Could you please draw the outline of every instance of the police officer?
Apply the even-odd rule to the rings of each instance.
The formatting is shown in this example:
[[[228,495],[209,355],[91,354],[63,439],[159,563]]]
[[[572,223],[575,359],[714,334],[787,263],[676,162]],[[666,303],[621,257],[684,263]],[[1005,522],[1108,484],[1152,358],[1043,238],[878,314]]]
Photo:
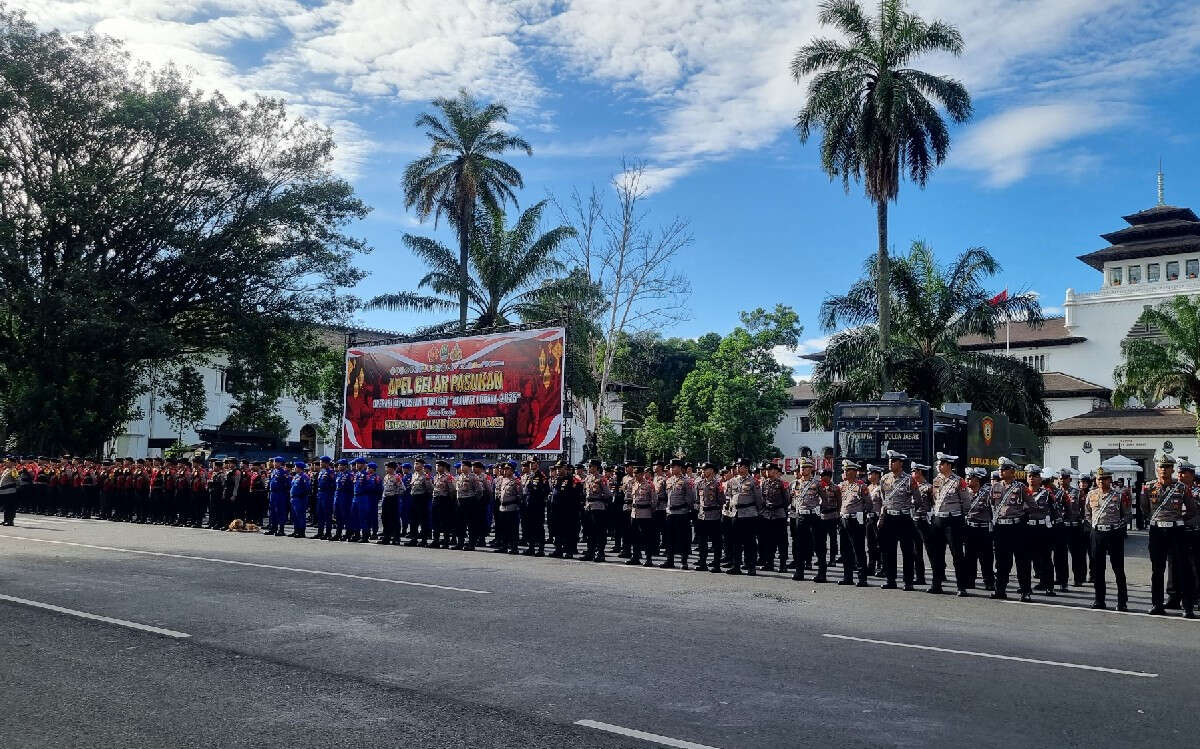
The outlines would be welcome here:
[[[473,550],[473,546],[470,542],[471,520],[474,515],[483,513],[482,502],[483,487],[474,473],[470,462],[465,461],[454,465],[458,471],[454,481],[456,500],[454,514],[454,536],[452,548],[456,550]]]
[[[968,597],[968,578],[964,553],[965,535],[964,516],[971,503],[972,498],[966,481],[955,474],[954,469],[958,456],[938,452],[936,457],[938,474],[933,480],[932,489],[933,502],[930,510],[931,516],[927,540],[927,545],[932,571],[933,583],[929,591],[933,593],[941,593],[946,579],[945,555],[948,546],[956,579],[957,596]]]
[[[1087,572],[1087,541],[1082,524],[1083,518],[1083,498],[1077,488],[1072,485],[1073,471],[1067,467],[1059,470],[1060,483],[1057,494],[1056,524],[1053,530],[1053,551],[1055,574],[1055,582],[1061,592],[1067,590],[1068,582],[1072,581],[1075,586],[1083,586]]]
[[[519,541],[519,519],[522,502],[521,482],[514,474],[514,466],[507,462],[500,465],[500,477],[496,479],[494,489],[497,506],[495,518],[498,553],[517,554]]]
[[[930,467],[914,461],[911,465],[911,472],[917,488],[913,495],[913,509],[912,513],[915,535],[913,540],[914,550],[913,556],[915,581],[916,585],[927,585],[926,574],[925,555],[933,553],[929,549],[931,512],[933,501],[933,486],[928,480]]]
[[[606,522],[612,495],[609,485],[601,472],[601,461],[593,458],[589,462],[586,476],[583,481],[584,505],[584,527],[586,535],[586,550],[581,559],[585,561],[604,562],[607,536]]]
[[[871,497],[867,485],[858,479],[859,465],[849,460],[842,460],[843,480],[836,486],[836,495],[839,501],[839,519],[843,565],[843,577],[839,585],[854,585],[853,577],[856,570],[858,574],[857,587],[867,587],[866,529],[865,524],[867,515],[871,508]]]
[[[1131,514],[1131,507],[1123,490],[1113,486],[1111,473],[1099,466],[1094,473],[1099,487],[1090,490],[1085,503],[1085,515],[1091,527],[1090,546],[1095,596],[1092,609],[1106,609],[1105,559],[1111,562],[1118,592],[1117,611],[1127,611],[1128,595],[1124,565],[1124,543],[1126,526]]]
[[[817,573],[813,582],[826,582],[826,536],[822,522],[822,507],[825,502],[826,491],[815,474],[813,460],[805,455],[799,459],[796,478],[789,487],[789,514],[791,522],[792,549],[795,566],[792,580],[805,580],[805,564],[812,559],[815,550],[817,560]]]
[[[269,525],[264,535],[283,536],[289,508],[291,477],[284,467],[285,459],[281,456],[277,456],[271,459],[270,472],[268,480],[269,506]]]
[[[867,484],[868,492],[871,498],[871,507],[868,513],[866,524],[866,539],[868,562],[867,568],[869,575],[879,575],[881,571],[881,560],[877,529],[877,524],[879,516],[882,511],[882,496],[880,485],[883,469],[873,464],[867,464]]]
[[[1175,460],[1165,453],[1156,460],[1156,480],[1143,486],[1143,505],[1149,508],[1148,523],[1148,543],[1151,566],[1151,593],[1152,607],[1148,613],[1161,616],[1166,613],[1164,606],[1164,576],[1169,562],[1173,582],[1188,618],[1195,618],[1194,587],[1185,531],[1186,522],[1197,513],[1195,499],[1188,487],[1174,478]]]
[[[455,478],[450,472],[451,467],[449,461],[438,459],[434,463],[436,472],[432,478],[432,539],[430,547],[450,549],[456,524],[455,517]]]
[[[431,528],[430,528],[433,480],[429,473],[430,466],[419,457],[413,460],[413,472],[409,484],[409,489],[411,494],[410,507],[411,516],[409,541],[406,546],[413,547],[417,546],[426,547],[429,542]]]
[[[387,461],[385,465],[385,471],[382,481],[382,534],[376,544],[381,545],[400,544],[400,498],[403,488],[403,480],[398,471],[399,467],[397,461]]]
[[[1031,561],[1027,536],[1026,520],[1031,506],[1030,495],[1027,485],[1015,479],[1017,464],[1005,457],[1000,457],[1000,483],[992,489],[994,530],[993,535],[995,555],[995,590],[990,597],[999,600],[1007,600],[1007,584],[1015,561],[1021,602],[1031,602]]]
[[[577,551],[579,520],[579,510],[582,503],[582,491],[579,479],[574,474],[569,461],[561,460],[556,465],[556,474],[552,480],[550,499],[550,524],[555,551],[550,555],[557,558],[572,558]]]
[[[0,525],[10,526],[14,525],[17,502],[17,492],[20,475],[16,462],[12,456],[5,456],[0,467],[0,505],[3,511],[3,517],[0,521]]]
[[[764,503],[764,511],[760,522],[759,553],[761,568],[766,571],[774,571],[774,557],[778,555],[780,572],[787,571],[789,488],[788,483],[781,478],[781,467],[773,461],[764,465],[765,478],[759,481]]]
[[[1042,467],[1033,464],[1024,466],[1029,482],[1029,505],[1026,517],[1026,538],[1033,570],[1036,572],[1039,582],[1034,589],[1051,597],[1055,597],[1052,560],[1051,556],[1054,501],[1053,490],[1042,481]]]
[[[382,496],[382,482],[377,473],[377,463],[364,461],[362,470],[356,472],[352,502],[352,510],[356,516],[356,522],[357,534],[349,540],[367,544],[371,538],[371,527],[373,516]],[[363,460],[359,458],[356,462]]]
[[[550,482],[541,469],[538,460],[533,457],[526,458],[521,484],[522,493],[521,516],[521,528],[527,547],[523,555],[541,557],[545,556],[546,530],[546,506],[550,491]]]
[[[242,485],[244,478],[236,459],[230,457],[225,460],[226,473],[223,488],[221,518],[218,524],[220,530],[227,530],[237,511],[238,505],[238,499],[244,489]]]
[[[319,461],[320,467],[315,478],[317,497],[315,513],[317,532],[315,538],[323,540],[330,540],[332,536],[333,517],[336,488],[336,474],[330,456],[320,456]]]
[[[699,541],[697,571],[721,572],[722,550],[721,521],[721,508],[725,501],[723,487],[711,462],[705,462],[701,467],[701,474],[694,483],[697,505],[697,518],[695,524],[696,535]],[[713,561],[710,569],[708,562],[710,548]]]
[[[621,479],[619,496],[620,506],[620,518],[618,522],[623,528],[619,537],[615,537],[613,541],[619,541],[618,557],[628,559],[633,556],[633,548],[635,540],[635,532],[632,515],[633,507],[633,494],[636,489],[637,481],[637,463],[629,460],[624,466],[624,475]]]
[[[964,564],[968,589],[974,589],[976,585],[977,568],[982,577],[985,591],[994,591],[993,516],[992,484],[988,479],[988,473],[984,468],[976,467],[969,473],[968,486],[971,495],[964,514],[965,537],[964,544]]]
[[[733,565],[727,573],[735,575],[740,574],[744,570],[747,575],[756,575],[758,525],[765,505],[763,500],[759,483],[750,473],[751,461],[745,457],[737,461],[736,474],[725,483],[726,502],[730,509],[732,533],[736,544],[733,560]],[[741,554],[742,569],[738,565],[737,551]]]
[[[907,456],[897,451],[887,450],[889,472],[882,476],[880,484],[882,499],[882,510],[878,523],[881,553],[886,581],[881,587],[885,589],[895,589],[897,577],[896,553],[898,547],[902,557],[904,590],[914,591],[914,554],[916,542],[916,532],[913,522],[914,495],[919,487],[911,474],[904,472],[904,466]]]
[[[663,486],[667,497],[666,536],[666,560],[661,566],[665,568],[675,568],[674,560],[678,555],[681,559],[681,568],[687,571],[691,540],[691,515],[696,503],[693,484],[684,474],[684,461],[674,458],[670,464],[669,474]]]
[[[307,472],[307,464],[303,461],[296,461],[294,465],[289,494],[293,529],[292,538],[306,538],[307,516],[308,503],[311,487],[311,479]]]
[[[1184,528],[1184,534],[1192,576],[1193,590],[1200,598],[1200,511],[1190,516]],[[1200,508],[1200,485],[1197,485],[1195,466],[1186,460],[1180,460],[1177,464],[1177,469],[1180,482],[1184,484],[1192,495],[1194,503]]]
[[[630,489],[632,498],[631,511],[634,534],[634,546],[632,556],[626,562],[627,566],[643,563],[641,555],[645,555],[644,566],[653,567],[653,557],[656,550],[654,525],[655,521],[654,514],[657,501],[657,494],[653,479],[642,466],[638,465],[635,469],[634,481]]]

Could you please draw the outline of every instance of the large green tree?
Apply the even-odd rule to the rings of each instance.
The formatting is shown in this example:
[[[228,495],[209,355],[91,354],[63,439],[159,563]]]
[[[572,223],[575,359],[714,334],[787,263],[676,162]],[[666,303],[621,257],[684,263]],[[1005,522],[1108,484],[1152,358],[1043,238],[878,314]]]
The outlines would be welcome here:
[[[982,284],[1000,270],[998,262],[983,248],[968,249],[947,266],[940,265],[929,246],[916,241],[906,256],[893,258],[889,282],[889,302],[896,324],[889,343],[892,378],[890,385],[939,407],[946,402],[970,402],[978,410],[1000,412],[1044,435],[1049,425],[1040,373],[1012,356],[965,349],[958,343],[963,336],[976,335],[994,338],[1008,319],[1036,327],[1042,325],[1042,311],[1035,293],[992,295]],[[827,422],[835,402],[878,399],[887,388],[881,377],[883,358],[876,333],[879,317],[875,263],[871,257],[864,264],[865,275],[843,295],[826,298],[820,310],[820,323],[825,330],[849,329],[833,335],[821,361],[813,369],[813,383],[818,395],[811,409],[816,418]]]
[[[439,113],[423,113],[416,118],[416,127],[424,129],[430,141],[430,152],[410,163],[404,173],[403,183],[406,205],[424,219],[432,215],[436,220],[445,213],[457,232],[459,242],[458,283],[459,329],[466,331],[470,302],[468,264],[478,203],[494,210],[501,209],[508,201],[517,204],[514,190],[524,187],[520,172],[501,158],[508,150],[520,150],[532,156],[532,148],[523,138],[510,134],[502,125],[508,121],[508,108],[500,103],[483,104],[463,89],[455,98],[437,98],[432,103]]]
[[[1144,310],[1138,321],[1155,333],[1152,337],[1128,339],[1122,342],[1123,362],[1114,370],[1114,402],[1119,406],[1124,406],[1133,398],[1148,406],[1153,406],[1167,398],[1176,398],[1182,407],[1195,411],[1200,402],[1200,299],[1178,295],[1172,299]]]
[[[218,93],[198,91],[176,70],[153,72],[134,67],[119,44],[103,36],[42,33],[19,14],[0,14],[0,443],[31,451],[93,452],[129,418],[151,364],[227,350],[241,341],[261,339],[283,326],[342,320],[351,302],[341,292],[362,277],[352,261],[366,245],[345,233],[346,225],[368,211],[347,183],[330,173],[334,144],[329,131],[289,115],[279,100],[230,103]]]
[[[845,35],[845,40],[817,38],[800,48],[793,57],[790,70],[798,83],[810,75],[806,105],[797,116],[795,127],[801,141],[805,143],[816,128],[823,132],[820,153],[822,169],[833,178],[840,177],[847,192],[851,179],[864,182],[866,195],[876,206],[878,239],[876,275],[880,305],[877,335],[885,351],[892,327],[888,293],[888,203],[897,199],[902,175],[923,188],[933,168],[945,160],[952,140],[938,108],[939,104],[954,122],[965,122],[972,113],[971,98],[962,83],[950,77],[931,74],[911,67],[914,59],[922,54],[944,52],[958,56],[964,48],[960,32],[943,21],[928,22],[906,10],[904,0],[880,0],[876,14],[870,17],[858,0],[825,0],[820,7],[819,22],[835,27]],[[886,357],[879,360],[884,388],[889,388],[889,362]]]
[[[714,352],[699,362],[686,377],[675,400],[674,433],[681,451],[690,458],[727,462],[738,457],[757,459],[775,456],[774,432],[790,401],[788,389],[793,383],[791,371],[777,362],[772,353],[776,347],[795,348],[802,332],[797,315],[791,307],[778,305],[772,310],[758,309],[740,314],[742,324],[722,339]]]

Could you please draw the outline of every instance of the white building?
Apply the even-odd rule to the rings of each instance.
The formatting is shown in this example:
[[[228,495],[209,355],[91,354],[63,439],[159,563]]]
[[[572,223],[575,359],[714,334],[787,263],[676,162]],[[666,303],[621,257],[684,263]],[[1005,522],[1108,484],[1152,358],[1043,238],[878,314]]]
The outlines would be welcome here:
[[[1200,296],[1200,220],[1191,209],[1161,204],[1124,217],[1128,227],[1101,235],[1110,245],[1078,258],[1102,274],[1099,290],[1087,292],[1066,291],[1063,317],[1049,318],[1039,329],[1016,323],[997,331],[996,339],[968,336],[959,341],[964,348],[1018,357],[1042,373],[1052,422],[1044,459],[1049,468],[1070,467],[1089,472],[1109,458],[1121,454],[1140,462],[1146,476],[1153,476],[1153,456],[1160,451],[1191,459],[1200,458],[1195,415],[1179,410],[1174,402],[1155,404],[1156,408],[1112,409],[1113,370],[1121,360],[1121,344],[1125,339],[1153,337],[1158,333],[1137,322],[1143,310],[1179,295]],[[777,431],[776,443],[787,456],[795,455],[801,444],[794,439],[792,420],[807,413],[808,403],[795,400]],[[807,431],[805,447],[824,440],[832,446],[832,433]]]

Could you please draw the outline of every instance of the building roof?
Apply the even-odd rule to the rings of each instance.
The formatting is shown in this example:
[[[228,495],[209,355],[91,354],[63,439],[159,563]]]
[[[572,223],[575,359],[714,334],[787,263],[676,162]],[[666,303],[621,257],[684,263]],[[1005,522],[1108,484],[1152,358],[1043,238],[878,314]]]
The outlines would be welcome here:
[[[958,342],[960,347],[967,350],[1004,349],[1007,344],[1013,347],[1023,348],[1032,347],[1069,345],[1086,341],[1084,337],[1070,335],[1066,329],[1065,317],[1051,317],[1045,319],[1043,324],[1039,329],[1023,323],[1012,324],[1006,332],[1004,325],[997,327],[996,336],[969,335],[961,337]]]
[[[1097,270],[1103,270],[1105,262],[1177,254],[1200,251],[1200,220],[1190,208],[1160,205],[1122,217],[1129,227],[1101,235],[1111,246],[1079,256],[1079,259]]]
[[[1045,395],[1048,398],[1085,397],[1098,397],[1107,398],[1111,397],[1112,390],[1103,386],[1060,372],[1044,372],[1042,376],[1044,385]]]
[[[1153,409],[1096,409],[1084,414],[1055,422],[1050,426],[1050,436],[1086,435],[1155,434],[1195,434],[1197,420],[1195,415],[1177,408],[1157,408]]]
[[[811,404],[816,397],[815,390],[810,382],[806,381],[802,381],[789,388],[788,392],[792,400],[792,406],[806,406]]]

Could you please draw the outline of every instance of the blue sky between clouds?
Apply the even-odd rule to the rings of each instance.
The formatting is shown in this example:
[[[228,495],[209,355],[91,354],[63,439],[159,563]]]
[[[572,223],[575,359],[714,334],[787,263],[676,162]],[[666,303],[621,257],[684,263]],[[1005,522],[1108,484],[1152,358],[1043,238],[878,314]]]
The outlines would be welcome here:
[[[434,96],[453,94],[460,86],[511,105],[514,126],[533,144],[534,157],[512,156],[527,181],[521,204],[606,182],[624,157],[645,159],[658,186],[649,207],[663,222],[677,214],[690,219],[696,240],[683,262],[692,279],[691,319],[664,333],[688,337],[733,328],[739,310],[783,302],[795,306],[805,327],[803,352],[823,346],[816,318],[821,299],[848,286],[875,245],[874,211],[856,187],[848,195],[817,169],[816,142],[801,147],[790,127],[806,91],[787,72],[792,52],[815,35],[822,35],[813,0],[352,0],[332,4],[289,0],[93,0],[86,2],[23,0],[13,3],[43,27],[72,31],[92,28],[125,40],[134,55],[157,65],[170,61],[194,71],[198,84],[236,98],[260,94],[286,97],[296,111],[333,127],[339,143],[338,166],[375,211],[357,230],[376,250],[362,261],[371,276],[356,290],[361,296],[413,287],[423,272],[400,243],[405,231],[453,238],[406,213],[398,180],[405,164],[426,147],[412,120]],[[1200,48],[1200,5],[1132,0],[913,0],[913,10],[958,24],[966,39],[966,55],[957,59],[930,56],[920,66],[962,78],[975,98],[976,117],[955,130],[952,156],[924,192],[906,184],[891,212],[891,240],[896,252],[923,238],[947,261],[968,246],[986,246],[1005,267],[993,287],[1039,291],[1046,306],[1059,307],[1065,288],[1092,289],[1100,275],[1074,258],[1105,245],[1097,235],[1121,227],[1120,216],[1153,205],[1157,159],[1164,159],[1168,202],[1200,208],[1195,89]],[[360,316],[369,325],[403,330],[436,319],[427,315],[371,311]]]

